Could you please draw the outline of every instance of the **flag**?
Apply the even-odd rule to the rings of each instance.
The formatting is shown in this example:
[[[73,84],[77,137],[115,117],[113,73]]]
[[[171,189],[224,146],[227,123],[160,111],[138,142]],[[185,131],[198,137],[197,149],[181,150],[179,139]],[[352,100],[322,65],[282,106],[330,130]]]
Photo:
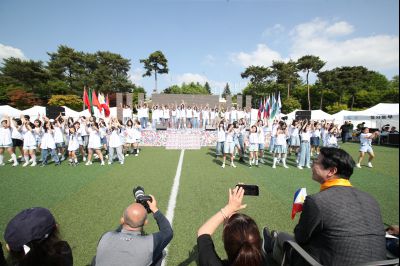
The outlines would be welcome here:
[[[90,103],[88,94],[86,90],[86,87],[84,87],[83,100],[84,104],[86,105],[89,110],[90,108]]]
[[[280,93],[279,91],[278,95],[278,99],[276,105],[277,103],[277,108],[276,115],[279,115],[281,112],[281,106],[282,108]]]
[[[258,112],[258,119],[261,119],[262,111],[262,99],[260,99],[260,102]]]
[[[306,188],[300,188],[295,192],[291,217],[293,221],[294,218],[296,213],[301,212],[303,208],[303,204],[307,195]]]
[[[267,118],[266,105],[266,97],[264,97],[263,106],[263,118]]]
[[[104,113],[105,117],[108,117],[110,114],[109,106],[107,105],[106,100],[103,94],[101,93],[99,93],[98,98],[98,100],[101,106],[102,110],[104,110]]]
[[[273,120],[275,118],[276,114],[276,101],[275,94],[272,94],[271,101],[271,112],[270,119]]]
[[[99,103],[98,98],[96,95],[96,93],[94,89],[92,92],[92,105],[97,107],[99,111],[100,113],[101,111],[101,104]]]
[[[109,102],[109,98],[107,93],[106,100],[106,104],[109,108],[110,105]]]
[[[269,118],[270,116],[270,97],[268,94],[268,97],[266,105],[266,117]]]
[[[90,107],[89,109],[91,114],[94,114],[94,111],[92,99],[92,93],[93,95],[92,90],[93,89],[89,88],[88,99],[89,99]]]

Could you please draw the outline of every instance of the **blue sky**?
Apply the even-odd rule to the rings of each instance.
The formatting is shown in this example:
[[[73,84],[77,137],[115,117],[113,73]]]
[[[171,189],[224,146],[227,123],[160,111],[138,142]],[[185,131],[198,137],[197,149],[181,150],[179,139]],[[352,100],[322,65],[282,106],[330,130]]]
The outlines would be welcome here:
[[[166,55],[170,71],[168,75],[159,76],[159,90],[174,84],[193,81],[210,83],[214,94],[221,93],[225,84],[229,83],[233,93],[239,92],[246,84],[247,80],[241,79],[240,74],[247,66],[254,65],[270,66],[273,60],[282,60],[297,59],[303,55],[310,54],[316,55],[327,62],[325,70],[340,66],[362,65],[385,74],[389,79],[399,73],[399,0],[349,0],[345,1],[311,0],[183,0],[112,1],[78,0],[61,1],[51,0],[25,1],[13,0],[0,0],[0,61],[4,58],[12,56],[28,59],[48,61],[47,52],[54,52],[61,43],[83,52],[111,51],[131,60],[130,79],[150,92],[154,86],[154,77],[142,77],[144,67],[139,61],[158,49]]]

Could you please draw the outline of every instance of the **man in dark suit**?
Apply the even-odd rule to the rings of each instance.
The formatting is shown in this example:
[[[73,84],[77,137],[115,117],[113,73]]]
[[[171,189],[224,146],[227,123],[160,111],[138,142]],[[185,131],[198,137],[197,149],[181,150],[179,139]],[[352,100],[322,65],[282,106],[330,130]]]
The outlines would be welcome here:
[[[268,229],[264,228],[264,250],[280,263],[282,259],[282,247],[285,240],[294,240],[300,245],[313,257],[323,265],[352,265],[360,263],[386,259],[385,238],[385,233],[378,203],[368,194],[353,187],[349,181],[350,176],[352,175],[355,162],[348,153],[341,149],[333,148],[322,148],[318,157],[313,163],[312,172],[312,179],[321,184],[320,192],[306,197],[299,222],[294,230],[294,237],[284,233],[269,233]],[[296,265],[302,264],[297,260]]]

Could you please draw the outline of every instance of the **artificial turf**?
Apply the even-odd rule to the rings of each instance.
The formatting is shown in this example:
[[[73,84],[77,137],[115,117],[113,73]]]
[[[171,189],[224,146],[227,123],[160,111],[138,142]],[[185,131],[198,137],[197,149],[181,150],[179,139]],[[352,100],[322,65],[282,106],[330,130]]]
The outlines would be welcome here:
[[[3,235],[6,224],[16,213],[25,208],[36,206],[47,207],[52,211],[60,225],[62,236],[72,245],[75,265],[88,265],[95,253],[98,240],[105,231],[116,228],[123,209],[133,200],[132,191],[133,186],[142,185],[146,192],[156,196],[160,210],[165,214],[172,185],[178,163],[180,151],[145,147],[138,157],[127,157],[124,165],[115,164],[101,167],[98,162],[90,166],[71,167],[65,164],[58,168],[51,164],[43,168],[36,167],[14,168],[9,165],[0,168],[0,231]],[[197,254],[196,241],[197,229],[211,216],[227,203],[227,190],[239,182],[260,185],[260,197],[245,197],[246,208],[243,212],[254,218],[260,229],[266,225],[273,229],[292,232],[299,216],[291,221],[290,216],[294,191],[301,187],[307,188],[308,195],[319,191],[319,185],[311,179],[311,169],[298,170],[295,166],[294,157],[288,158],[289,170],[279,166],[275,169],[271,168],[272,161],[268,153],[267,162],[263,166],[249,168],[247,164],[237,163],[238,168],[227,167],[222,170],[220,158],[215,159],[214,148],[204,148],[200,150],[189,150],[185,151],[178,195],[173,224],[174,237],[170,245],[167,261],[169,265],[196,265]],[[355,169],[351,181],[354,186],[373,195],[379,202],[384,222],[388,224],[399,224],[399,148],[374,146],[374,150],[377,156],[372,169],[366,167],[366,158],[362,169]],[[221,257],[226,257],[221,242],[221,227],[213,237],[217,250]],[[347,143],[342,146],[356,159],[358,155],[358,144]],[[150,217],[150,224],[145,230],[150,233],[157,230],[156,222]]]

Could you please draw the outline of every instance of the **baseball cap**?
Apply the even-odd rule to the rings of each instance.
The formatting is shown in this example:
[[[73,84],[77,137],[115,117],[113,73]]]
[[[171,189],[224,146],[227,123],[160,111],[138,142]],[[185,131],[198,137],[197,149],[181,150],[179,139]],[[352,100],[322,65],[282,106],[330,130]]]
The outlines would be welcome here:
[[[32,208],[26,209],[17,214],[14,218],[11,219],[7,226],[4,234],[4,238],[11,250],[16,251],[22,250],[24,245],[34,240],[39,240],[44,239],[48,237],[50,233],[52,233],[55,228],[56,223],[55,219],[48,209],[39,207],[34,207]]]

